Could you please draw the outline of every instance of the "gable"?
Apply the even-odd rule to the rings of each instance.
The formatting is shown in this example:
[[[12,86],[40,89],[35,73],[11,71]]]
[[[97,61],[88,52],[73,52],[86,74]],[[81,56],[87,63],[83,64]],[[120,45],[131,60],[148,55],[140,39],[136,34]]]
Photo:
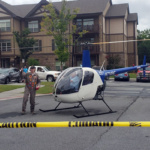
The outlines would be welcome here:
[[[44,15],[42,14],[46,12],[44,8],[43,7],[42,5],[37,11],[30,16],[31,17],[40,17]]]
[[[11,15],[6,11],[0,7],[0,18],[3,17],[11,17]]]
[[[44,10],[43,6],[49,4],[46,0],[44,0],[40,1],[28,14],[24,17],[28,18],[36,16],[36,17],[39,16],[43,16],[40,14],[43,14]]]

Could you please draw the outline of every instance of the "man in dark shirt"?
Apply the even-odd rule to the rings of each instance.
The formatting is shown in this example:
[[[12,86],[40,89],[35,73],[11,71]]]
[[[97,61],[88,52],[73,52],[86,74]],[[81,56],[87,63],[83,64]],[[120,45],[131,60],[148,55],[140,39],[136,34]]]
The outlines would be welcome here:
[[[24,78],[25,80],[25,85],[26,83],[25,88],[23,100],[22,107],[22,114],[25,114],[26,112],[26,106],[28,99],[29,93],[30,95],[30,110],[32,114],[34,114],[35,102],[36,87],[37,88],[39,88],[40,84],[40,80],[38,74],[35,73],[35,68],[33,65],[30,69],[31,72],[26,73]]]

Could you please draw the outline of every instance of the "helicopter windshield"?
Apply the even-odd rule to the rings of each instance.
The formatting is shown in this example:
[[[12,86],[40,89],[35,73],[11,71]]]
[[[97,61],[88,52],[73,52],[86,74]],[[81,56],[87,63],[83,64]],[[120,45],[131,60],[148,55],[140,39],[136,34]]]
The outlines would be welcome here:
[[[75,68],[70,70],[69,70],[62,75],[57,84],[56,90],[56,94],[69,94],[74,93],[79,91],[80,85],[82,80],[83,70],[80,68]]]

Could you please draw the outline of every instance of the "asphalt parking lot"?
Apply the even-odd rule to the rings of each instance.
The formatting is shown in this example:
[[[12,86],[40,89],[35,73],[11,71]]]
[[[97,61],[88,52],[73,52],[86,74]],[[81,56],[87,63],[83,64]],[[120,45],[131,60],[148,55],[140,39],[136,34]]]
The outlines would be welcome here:
[[[0,150],[13,150],[11,149],[19,150],[25,150],[29,149],[34,150],[48,149],[53,150],[111,150],[125,150],[129,149],[136,150],[149,150],[150,134],[149,128],[122,127],[88,127],[84,128],[47,128],[7,129],[0,129],[1,133],[0,140]],[[84,110],[81,108],[70,110],[66,110],[54,112],[50,112],[44,113],[39,111],[39,109],[53,109],[57,104],[57,102],[53,101],[53,97],[48,95],[49,96],[42,96],[36,97],[36,110],[37,114],[32,116],[29,112],[29,102],[27,108],[27,114],[22,116],[20,113],[21,111],[22,99],[15,99],[0,101],[0,122],[42,122],[65,121],[150,121],[150,83],[138,83],[133,80],[129,82],[115,82],[112,80],[107,81],[107,85],[105,93],[105,100],[114,111],[118,111],[116,113],[98,116],[94,116],[90,117],[77,119],[72,115],[77,114],[83,114]],[[102,101],[98,101],[92,100],[83,103],[89,112],[105,112],[109,109],[104,105]],[[61,107],[75,106],[72,104],[62,104]]]

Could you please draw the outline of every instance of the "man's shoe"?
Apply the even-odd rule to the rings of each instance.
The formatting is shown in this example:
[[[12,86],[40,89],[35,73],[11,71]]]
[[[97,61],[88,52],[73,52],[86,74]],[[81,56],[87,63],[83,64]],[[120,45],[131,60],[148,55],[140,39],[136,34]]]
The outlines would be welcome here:
[[[33,111],[30,113],[33,115],[37,114]]]
[[[21,114],[24,115],[27,113],[24,111],[22,111]]]

